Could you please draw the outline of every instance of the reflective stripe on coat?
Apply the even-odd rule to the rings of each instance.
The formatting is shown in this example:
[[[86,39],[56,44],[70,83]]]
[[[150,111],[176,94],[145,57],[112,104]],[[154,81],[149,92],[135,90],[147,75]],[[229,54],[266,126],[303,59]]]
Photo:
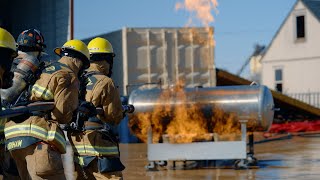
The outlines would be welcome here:
[[[61,130],[56,122],[51,122],[47,121],[43,118],[36,116],[31,116],[30,118],[25,121],[21,123],[15,123],[14,121],[10,121],[7,123],[4,131],[6,139],[10,139],[15,137],[28,136],[37,138],[42,140],[47,143],[52,145],[59,150],[59,152],[63,154],[66,153],[66,140],[63,131]]]
[[[68,132],[68,137],[72,146],[73,150],[76,155],[83,156],[98,156],[115,157],[119,157],[119,150],[116,142],[114,142],[100,132],[96,130],[88,130],[83,133]]]

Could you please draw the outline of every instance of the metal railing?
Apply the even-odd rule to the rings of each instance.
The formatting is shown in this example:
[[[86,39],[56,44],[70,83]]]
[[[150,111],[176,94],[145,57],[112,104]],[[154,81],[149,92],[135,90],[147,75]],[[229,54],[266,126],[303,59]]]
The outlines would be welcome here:
[[[320,108],[320,92],[309,92],[305,93],[286,93],[287,96],[291,97],[306,103],[318,108]]]

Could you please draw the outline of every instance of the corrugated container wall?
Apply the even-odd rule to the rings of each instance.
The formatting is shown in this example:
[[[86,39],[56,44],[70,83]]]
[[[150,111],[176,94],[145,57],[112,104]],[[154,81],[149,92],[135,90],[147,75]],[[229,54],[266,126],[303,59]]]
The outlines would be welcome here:
[[[216,86],[215,68],[214,61],[213,28],[124,28],[121,30],[97,36],[108,39],[112,44],[116,55],[113,68],[113,78],[117,86],[119,86],[121,95],[129,95],[132,90],[143,84],[150,83],[161,83],[164,88],[175,84],[179,80],[183,80],[186,87],[193,87],[197,86],[210,87]],[[87,43],[93,38],[89,38],[83,41]],[[146,87],[152,87],[150,85]]]
[[[17,0],[2,0],[2,4],[0,7],[0,26],[3,27],[12,33],[15,38],[15,40],[23,30],[31,28],[35,28],[40,30],[44,36],[46,45],[47,45],[46,52],[53,56],[53,49],[58,46],[62,46],[67,40],[68,36],[69,12],[69,0],[23,0],[25,1]],[[55,56],[51,57],[54,58]]]

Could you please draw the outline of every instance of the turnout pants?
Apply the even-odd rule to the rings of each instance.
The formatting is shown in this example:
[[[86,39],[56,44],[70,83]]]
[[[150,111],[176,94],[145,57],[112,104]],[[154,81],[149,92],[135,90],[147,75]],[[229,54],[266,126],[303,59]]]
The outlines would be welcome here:
[[[7,152],[4,145],[0,145],[0,168],[1,170],[0,174],[4,175],[3,176],[3,180],[20,180],[20,178],[13,159],[12,159],[10,154],[8,150]]]
[[[91,180],[123,180],[122,173],[121,171],[109,172],[104,173],[100,173],[98,169],[98,161],[99,160],[95,159],[87,166],[89,167],[82,168],[78,163],[74,163],[75,165],[75,170],[74,175],[76,180],[82,180],[86,179]]]
[[[61,155],[58,151],[53,150],[48,144],[40,143],[42,144],[34,144],[22,149],[18,149],[10,151],[12,157],[15,161],[19,172],[19,174],[22,180],[40,180],[44,179],[51,180],[65,180],[66,178],[64,174],[64,170]]]

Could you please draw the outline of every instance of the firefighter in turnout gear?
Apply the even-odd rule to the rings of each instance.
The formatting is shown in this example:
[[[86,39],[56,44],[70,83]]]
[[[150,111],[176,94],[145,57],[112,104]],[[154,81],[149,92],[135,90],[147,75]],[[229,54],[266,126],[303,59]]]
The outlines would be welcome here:
[[[19,36],[17,40],[18,50],[18,57],[15,58],[11,70],[14,73],[13,84],[10,88],[1,90],[1,97],[5,104],[11,107],[16,105],[21,101],[27,101],[20,99],[23,97],[17,97],[25,90],[30,86],[34,84],[35,80],[37,80],[45,64],[40,59],[46,46],[44,43],[44,38],[40,31],[36,29],[29,29],[22,32]]]
[[[0,59],[1,57],[0,66],[0,88],[4,89],[9,88],[12,84],[13,73],[11,72],[10,71],[13,60],[17,55],[16,48],[16,44],[15,40],[11,34],[9,32],[2,28],[0,28]]]
[[[103,113],[93,117],[90,117],[84,124],[84,131],[80,133],[76,132],[68,132],[68,137],[73,148],[75,165],[75,173],[76,179],[122,179],[122,170],[125,168],[120,160],[120,156],[118,142],[115,136],[110,131],[107,124],[118,124],[123,117],[123,112],[119,93],[112,80],[110,77],[111,76],[114,54],[111,44],[105,39],[99,37],[89,41],[88,48],[90,52],[90,66],[87,70],[86,74],[87,80],[85,100],[89,102],[92,102],[95,107],[103,109]]]
[[[40,31],[36,29],[29,29],[22,32],[19,36],[17,40],[18,57],[15,58],[12,65],[11,70],[14,74],[12,86],[7,89],[1,89],[1,96],[2,104],[7,108],[14,107],[19,105],[23,105],[28,101],[29,91],[34,83],[39,77],[43,67],[44,67],[44,62],[41,62],[40,58],[46,46],[44,43],[44,38]],[[4,156],[6,161],[3,161],[4,170],[4,175],[11,179],[15,178],[11,176],[19,177],[19,175],[15,164],[8,151],[6,151]],[[22,117],[14,117],[13,120],[17,119]]]
[[[11,34],[9,32],[2,28],[0,28],[0,81],[0,88],[5,89],[5,88],[9,88],[12,84],[13,73],[11,72],[10,71],[13,60],[17,55],[16,48],[16,44],[15,40]],[[3,174],[2,170],[6,168],[4,162],[6,161],[5,157],[4,132],[4,127],[6,119],[0,119],[0,174]],[[8,179],[11,177],[4,173],[4,179]],[[1,111],[3,106],[1,105],[0,111]]]
[[[43,101],[54,101],[54,108],[49,112],[40,112],[33,114],[25,114],[25,118],[18,121],[11,120],[6,123],[5,130],[6,146],[15,161],[21,178],[26,179],[66,179],[64,173],[61,156],[66,152],[66,141],[63,132],[58,125],[69,123],[72,119],[73,114],[78,106],[78,101],[79,83],[78,76],[83,70],[89,66],[89,52],[87,47],[81,40],[69,40],[60,48],[56,48],[54,52],[62,58],[43,70],[41,76],[34,84],[31,89],[30,102]]]

